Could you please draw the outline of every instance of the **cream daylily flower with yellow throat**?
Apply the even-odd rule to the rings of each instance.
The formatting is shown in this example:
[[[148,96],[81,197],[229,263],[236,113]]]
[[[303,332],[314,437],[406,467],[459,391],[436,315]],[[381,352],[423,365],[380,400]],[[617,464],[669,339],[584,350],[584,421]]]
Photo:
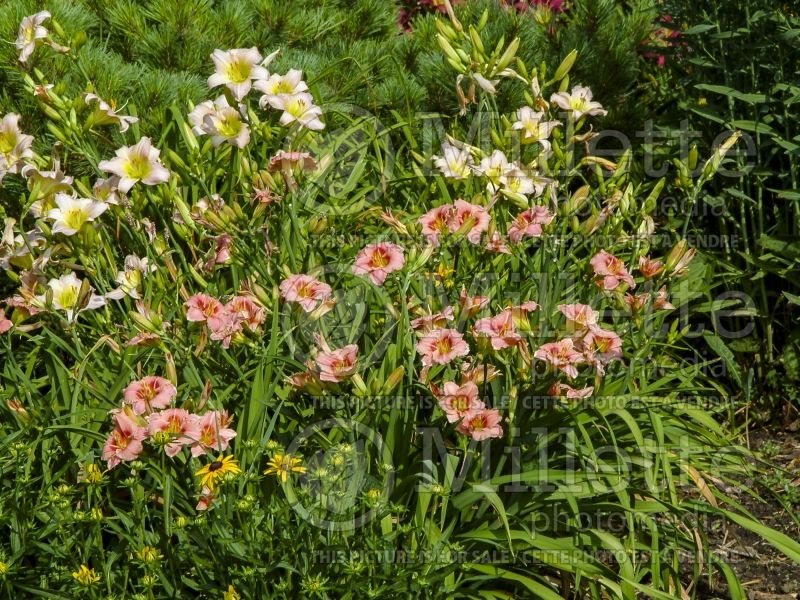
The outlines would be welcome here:
[[[434,163],[444,176],[453,179],[465,179],[471,173],[471,169],[474,165],[470,153],[467,149],[461,149],[453,145],[448,142],[444,142],[441,147],[441,156],[435,154],[432,158]]]
[[[120,115],[116,113],[116,106],[113,100],[110,103],[105,101],[94,93],[88,93],[84,95],[87,106],[95,102],[96,106],[90,118],[92,125],[101,125],[117,124],[120,128],[120,132],[126,132],[131,124],[138,122],[139,118],[130,116]]]
[[[558,92],[553,94],[550,101],[568,113],[575,122],[585,115],[594,116],[594,115],[603,116],[607,114],[600,103],[592,100],[593,95],[590,88],[583,86],[574,86],[570,92]]]
[[[92,221],[102,214],[108,207],[107,203],[85,198],[78,198],[62,193],[57,193],[54,198],[57,207],[48,211],[47,218],[54,221],[52,233],[61,233],[68,236],[74,235],[87,223]]]
[[[282,108],[282,99],[308,91],[308,86],[302,79],[302,70],[290,69],[285,75],[273,74],[267,79],[254,82],[253,87],[264,94],[259,101],[259,106],[264,109],[268,105],[280,109]]]
[[[544,113],[535,111],[530,106],[524,106],[518,110],[516,115],[517,121],[513,123],[512,128],[521,131],[523,141],[527,143],[539,143],[543,150],[547,151],[552,147],[548,139],[554,128],[562,124],[557,121],[544,121]]]
[[[250,137],[249,127],[245,121],[246,109],[245,105],[240,105],[238,109],[231,106],[224,95],[213,101],[206,101],[196,106],[194,110],[189,114],[189,119],[193,126],[192,131],[199,136],[207,134],[212,137],[212,144],[216,147],[225,142],[242,149],[249,143]]]
[[[105,300],[102,296],[96,295],[90,285],[76,276],[73,271],[57,279],[53,278],[48,283],[49,293],[35,297],[37,302],[42,308],[46,306],[48,295],[52,294],[52,308],[66,312],[67,320],[72,322],[79,312],[99,308],[105,304]]]
[[[123,271],[119,271],[115,280],[120,287],[106,294],[106,298],[117,299],[121,299],[127,295],[135,299],[140,299],[139,289],[144,276],[156,270],[156,266],[149,264],[148,258],[140,258],[134,255],[128,255],[125,259]]]
[[[213,52],[211,56],[216,68],[216,72],[208,78],[209,89],[224,85],[229,88],[237,101],[241,101],[249,92],[252,86],[252,79],[269,79],[269,73],[265,67],[274,59],[278,52],[274,52],[262,61],[262,56],[256,47],[245,49],[233,49],[225,51],[218,49]]]
[[[20,52],[19,59],[21,63],[27,62],[37,45],[47,39],[49,32],[42,24],[51,17],[51,13],[45,10],[35,14],[24,17],[21,22],[19,27],[18,36],[15,45]]]
[[[290,96],[278,96],[274,107],[284,111],[280,118],[280,123],[285,126],[290,124],[295,121],[309,129],[318,131],[324,129],[324,124],[319,118],[322,114],[322,109],[313,103],[313,98],[310,93],[303,92]]]
[[[20,172],[25,160],[33,157],[32,149],[33,137],[29,135],[23,134],[19,126],[20,115],[15,113],[8,113],[0,121],[0,182],[6,172],[15,173]]]
[[[159,162],[160,151],[153,146],[149,137],[143,137],[136,145],[117,149],[115,159],[101,161],[98,166],[102,170],[119,176],[118,190],[123,193],[127,193],[138,180],[147,185],[156,185],[168,181],[170,172]]]

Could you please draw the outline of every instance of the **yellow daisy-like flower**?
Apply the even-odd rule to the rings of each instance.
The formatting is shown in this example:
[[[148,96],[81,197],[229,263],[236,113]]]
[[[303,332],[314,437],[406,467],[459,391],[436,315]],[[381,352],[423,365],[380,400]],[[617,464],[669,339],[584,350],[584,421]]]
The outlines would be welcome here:
[[[306,473],[307,469],[301,465],[301,460],[293,457],[288,454],[275,454],[268,463],[268,467],[263,473],[267,475],[273,474],[280,478],[281,482],[285,483],[292,472],[297,473]]]
[[[95,463],[91,463],[86,466],[84,471],[82,480],[84,483],[96,485],[102,483],[104,478],[103,474],[100,468]]]
[[[73,578],[79,583],[84,586],[90,586],[100,581],[100,576],[92,569],[82,564],[78,571],[72,573]]]
[[[217,489],[219,483],[228,473],[233,474],[240,474],[241,470],[235,457],[233,455],[224,457],[221,454],[216,460],[196,471],[195,475],[201,478],[200,483],[201,487],[206,487],[213,492]]]
[[[223,594],[223,600],[241,600],[241,596],[236,590],[233,585],[229,585],[228,589]]]

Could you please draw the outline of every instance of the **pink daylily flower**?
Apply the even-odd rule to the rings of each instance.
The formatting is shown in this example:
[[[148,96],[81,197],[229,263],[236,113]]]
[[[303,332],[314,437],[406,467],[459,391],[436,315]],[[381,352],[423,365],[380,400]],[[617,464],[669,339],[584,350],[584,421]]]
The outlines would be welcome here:
[[[214,327],[209,321],[209,328],[211,331],[210,339],[221,342],[223,348],[228,349],[234,337],[242,331],[244,319],[238,312],[230,310],[226,305],[223,310],[220,321],[214,321]]]
[[[557,397],[565,397],[568,399],[583,399],[591,397],[594,392],[594,387],[590,386],[580,389],[576,389],[566,384],[559,382],[555,382],[549,391],[549,395]]]
[[[416,331],[428,332],[434,329],[444,327],[448,322],[453,320],[453,314],[454,310],[452,306],[448,306],[442,311],[430,315],[426,315],[412,320],[410,323],[411,328]]]
[[[131,406],[136,415],[145,414],[157,409],[164,409],[170,406],[177,393],[176,387],[168,380],[162,377],[154,376],[147,376],[128,385],[123,392],[123,402]]]
[[[443,392],[438,397],[438,403],[440,407],[444,412],[449,423],[455,423],[459,421],[467,415],[485,408],[484,404],[478,397],[479,392],[478,387],[474,382],[469,381],[461,386],[453,382],[448,382],[444,384]]]
[[[234,315],[240,322],[246,325],[251,331],[255,331],[264,321],[265,317],[263,308],[259,306],[252,300],[245,296],[235,296],[225,307],[225,311],[230,314]]]
[[[675,306],[669,302],[669,296],[666,287],[661,287],[656,294],[654,302],[654,307],[658,310],[671,310],[675,309]]]
[[[603,366],[613,360],[622,358],[622,341],[619,335],[612,331],[605,330],[601,328],[595,328],[586,334],[582,342],[584,355],[588,361],[595,366],[601,374],[604,373]]]
[[[334,382],[340,382],[350,377],[356,372],[357,366],[357,358],[358,348],[356,344],[351,344],[339,349],[332,350],[324,348],[316,357],[316,363],[320,370],[319,379],[323,381]]]
[[[416,346],[417,352],[422,355],[422,363],[425,367],[430,366],[434,363],[439,364],[446,364],[458,357],[462,357],[469,354],[469,346],[458,331],[453,329],[444,328],[433,330],[425,334],[419,341]]]
[[[494,350],[499,350],[507,347],[519,345],[522,341],[522,336],[516,331],[512,310],[505,310],[500,313],[492,317],[483,318],[477,321],[474,326],[474,330],[476,334],[490,337],[491,345]]]
[[[191,445],[197,442],[200,437],[200,427],[198,417],[184,409],[172,408],[153,413],[147,416],[149,436],[152,436],[157,433],[166,433],[170,435],[171,441],[164,446],[165,453],[171,457],[177,455],[184,446]]]
[[[487,251],[494,253],[511,254],[510,250],[506,244],[504,237],[497,231],[493,231],[487,240],[485,247]]]
[[[571,338],[567,338],[556,342],[546,343],[536,350],[534,357],[547,363],[553,367],[559,369],[572,379],[578,376],[576,365],[586,362],[584,355],[577,351]]]
[[[113,415],[116,426],[109,436],[104,445],[101,456],[107,463],[109,469],[113,468],[123,461],[131,461],[136,459],[143,450],[143,441],[147,435],[147,430],[139,425],[122,411],[120,411]]]
[[[5,313],[3,309],[0,309],[0,334],[6,333],[8,331],[13,327],[13,322],[5,317]]]
[[[486,296],[476,296],[472,297],[468,295],[465,289],[461,289],[459,300],[462,312],[466,314],[469,317],[475,316],[489,304],[490,298]]]
[[[186,317],[188,321],[197,322],[205,322],[212,330],[220,327],[225,317],[224,312],[224,307],[220,301],[213,297],[205,294],[195,294],[189,298],[185,305],[187,309]]]
[[[481,441],[492,438],[498,438],[503,436],[503,429],[500,424],[501,418],[499,411],[496,409],[491,409],[483,408],[465,415],[456,429],[462,434],[471,436],[475,441]]]
[[[617,288],[621,282],[626,283],[630,288],[634,288],[636,284],[633,278],[630,274],[621,260],[604,250],[602,250],[589,261],[596,275],[603,279],[598,280],[598,285],[602,286],[605,290],[613,290]]]
[[[429,243],[434,246],[439,246],[439,235],[446,233],[449,229],[450,223],[453,217],[453,205],[446,204],[430,210],[419,218],[418,222],[421,226],[421,233],[426,236]]]
[[[508,237],[512,243],[519,243],[523,237],[540,237],[543,232],[543,227],[551,223],[555,217],[546,207],[540,206],[535,206],[519,214],[511,225],[508,230]]]
[[[302,307],[305,312],[311,312],[317,307],[320,302],[323,302],[331,296],[332,290],[330,286],[308,275],[302,274],[294,274],[281,282],[280,287],[281,296],[288,302],[296,302]]]
[[[659,260],[654,260],[644,256],[639,258],[639,270],[645,278],[649,280],[658,275],[664,270],[664,263]]]
[[[480,244],[480,240],[482,233],[488,229],[491,218],[487,210],[482,206],[470,203],[460,199],[454,203],[454,211],[449,224],[450,231],[454,233],[466,227],[466,236],[467,240],[474,244]]]
[[[560,304],[557,308],[567,318],[567,328],[572,331],[590,330],[596,326],[599,318],[599,313],[587,305],[578,303],[573,304]]]
[[[635,295],[628,293],[623,298],[631,312],[635,313],[641,311],[647,304],[650,299],[650,295],[646,293],[639,294]]]
[[[229,443],[238,433],[229,427],[232,419],[224,409],[220,411],[209,411],[197,418],[197,423],[199,431],[199,435],[196,442],[192,445],[191,450],[192,456],[197,457],[211,450],[218,452],[225,451],[228,447]]]
[[[402,269],[405,263],[404,252],[403,248],[390,242],[379,242],[365,247],[358,255],[351,271],[357,275],[367,275],[374,285],[383,285],[389,273]]]

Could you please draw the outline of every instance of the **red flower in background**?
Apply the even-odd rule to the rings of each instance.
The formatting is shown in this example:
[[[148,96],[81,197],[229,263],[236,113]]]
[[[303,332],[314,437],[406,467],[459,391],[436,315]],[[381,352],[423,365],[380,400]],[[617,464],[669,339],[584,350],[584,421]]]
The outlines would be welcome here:
[[[646,59],[656,59],[659,68],[664,68],[666,61],[666,55],[665,50],[686,45],[684,41],[683,43],[674,41],[681,36],[681,32],[674,28],[672,15],[661,15],[657,23],[664,25],[663,27],[655,27],[648,38],[643,43],[643,47],[648,48],[641,53]]]

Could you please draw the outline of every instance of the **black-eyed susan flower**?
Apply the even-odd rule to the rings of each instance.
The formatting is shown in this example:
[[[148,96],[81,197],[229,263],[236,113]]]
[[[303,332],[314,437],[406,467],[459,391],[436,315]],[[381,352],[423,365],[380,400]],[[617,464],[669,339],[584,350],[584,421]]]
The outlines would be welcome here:
[[[87,587],[95,584],[100,581],[100,577],[94,570],[85,565],[81,565],[79,569],[72,573],[72,577],[80,584]]]
[[[287,481],[289,476],[292,472],[297,473],[306,473],[307,469],[301,465],[301,460],[293,457],[288,454],[275,454],[267,464],[268,468],[263,473],[269,475],[274,474],[284,483]]]
[[[228,474],[235,475],[242,472],[235,457],[231,455],[224,457],[221,454],[216,460],[196,471],[195,475],[201,478],[200,485],[206,487],[212,492],[216,490],[219,484]]]

